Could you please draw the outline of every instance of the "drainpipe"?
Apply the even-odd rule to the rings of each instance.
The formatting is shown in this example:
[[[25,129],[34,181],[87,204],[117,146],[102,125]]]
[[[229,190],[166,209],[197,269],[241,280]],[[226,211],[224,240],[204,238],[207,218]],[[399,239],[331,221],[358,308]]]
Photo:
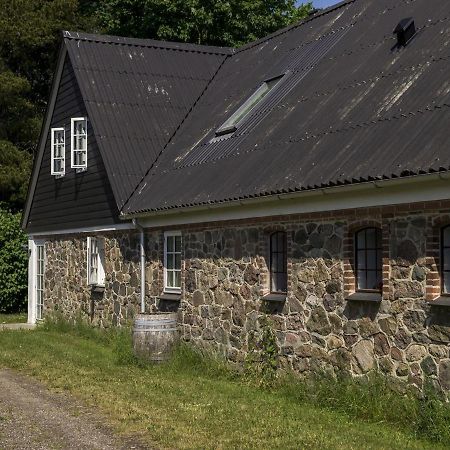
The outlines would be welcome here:
[[[140,263],[141,275],[140,279],[141,283],[141,291],[140,295],[141,299],[141,313],[144,314],[145,312],[145,257],[144,230],[142,226],[138,223],[137,219],[133,219],[132,221],[135,228],[140,231]]]

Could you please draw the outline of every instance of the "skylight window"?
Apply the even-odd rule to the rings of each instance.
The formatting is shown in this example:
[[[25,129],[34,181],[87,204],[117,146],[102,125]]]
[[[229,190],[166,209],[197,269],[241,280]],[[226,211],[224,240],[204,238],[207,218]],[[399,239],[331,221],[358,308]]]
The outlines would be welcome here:
[[[216,130],[215,135],[220,136],[231,134],[236,131],[238,126],[255,108],[267,95],[280,82],[284,75],[282,75],[265,81],[259,87],[239,108],[223,125]]]

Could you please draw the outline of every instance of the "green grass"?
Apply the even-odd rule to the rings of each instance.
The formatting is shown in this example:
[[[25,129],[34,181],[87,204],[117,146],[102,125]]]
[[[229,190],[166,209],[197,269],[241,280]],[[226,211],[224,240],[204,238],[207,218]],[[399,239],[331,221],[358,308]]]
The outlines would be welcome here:
[[[381,420],[380,401],[375,403],[376,414],[366,413],[373,408],[369,403],[363,408],[359,393],[363,387],[343,382],[341,388],[334,382],[336,399],[346,393],[346,399],[354,408],[343,406],[336,400],[328,399],[333,385],[324,381],[322,387],[317,383],[315,395],[305,385],[294,379],[284,380],[271,389],[256,387],[217,361],[203,358],[188,348],[181,346],[171,362],[163,365],[151,366],[137,363],[129,351],[130,338],[127,332],[103,332],[80,326],[73,329],[61,323],[55,326],[43,327],[35,331],[0,331],[0,366],[12,368],[36,377],[54,389],[68,391],[104,412],[118,432],[139,436],[145,441],[158,447],[188,449],[228,448],[233,449],[390,449],[394,448],[409,449],[448,448],[448,442],[439,444],[417,439],[419,414],[413,406],[406,413],[414,423],[414,427],[408,425],[405,420],[392,420],[394,416],[405,412],[384,413],[393,423],[388,425]],[[397,400],[393,408],[406,406]],[[369,394],[363,401],[372,402]],[[392,404],[394,397],[385,399]]]
[[[21,323],[26,323],[27,321],[27,315],[26,311],[21,313],[9,314],[0,314],[0,324]]]

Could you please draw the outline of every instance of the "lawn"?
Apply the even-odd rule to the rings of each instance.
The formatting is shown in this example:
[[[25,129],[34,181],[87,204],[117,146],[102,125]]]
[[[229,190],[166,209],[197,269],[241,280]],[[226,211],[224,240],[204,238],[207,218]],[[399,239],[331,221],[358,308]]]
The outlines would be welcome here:
[[[27,321],[27,313],[25,312],[20,312],[22,313],[8,314],[0,314],[0,324],[21,323],[26,323]]]
[[[446,448],[417,438],[412,433],[384,423],[371,423],[353,418],[347,414],[303,402],[283,389],[264,389],[253,385],[234,375],[219,365],[200,358],[185,350],[180,352],[171,363],[158,366],[141,366],[134,364],[126,364],[127,358],[122,339],[119,343],[100,337],[85,337],[71,333],[40,329],[34,331],[0,331],[0,367],[9,367],[38,378],[53,389],[69,391],[87,403],[98,407],[108,418],[114,428],[120,433],[138,436],[151,445],[164,448],[195,449],[222,448],[237,449],[390,449],[394,448],[411,449]]]

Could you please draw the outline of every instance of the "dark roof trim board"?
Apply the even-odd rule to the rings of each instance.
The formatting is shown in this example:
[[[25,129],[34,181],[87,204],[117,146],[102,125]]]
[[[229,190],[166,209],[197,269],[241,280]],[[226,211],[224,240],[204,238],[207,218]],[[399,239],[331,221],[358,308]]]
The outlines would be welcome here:
[[[52,81],[51,94],[49,102],[47,106],[39,139],[39,145],[36,157],[33,166],[32,173],[32,177],[29,184],[27,194],[24,211],[22,218],[22,228],[25,228],[28,222],[30,212],[33,198],[39,174],[39,169],[41,165],[45,149],[46,142],[49,131],[54,109],[59,86],[64,66],[65,59],[67,54],[67,49],[63,41],[60,47],[55,74]]]

